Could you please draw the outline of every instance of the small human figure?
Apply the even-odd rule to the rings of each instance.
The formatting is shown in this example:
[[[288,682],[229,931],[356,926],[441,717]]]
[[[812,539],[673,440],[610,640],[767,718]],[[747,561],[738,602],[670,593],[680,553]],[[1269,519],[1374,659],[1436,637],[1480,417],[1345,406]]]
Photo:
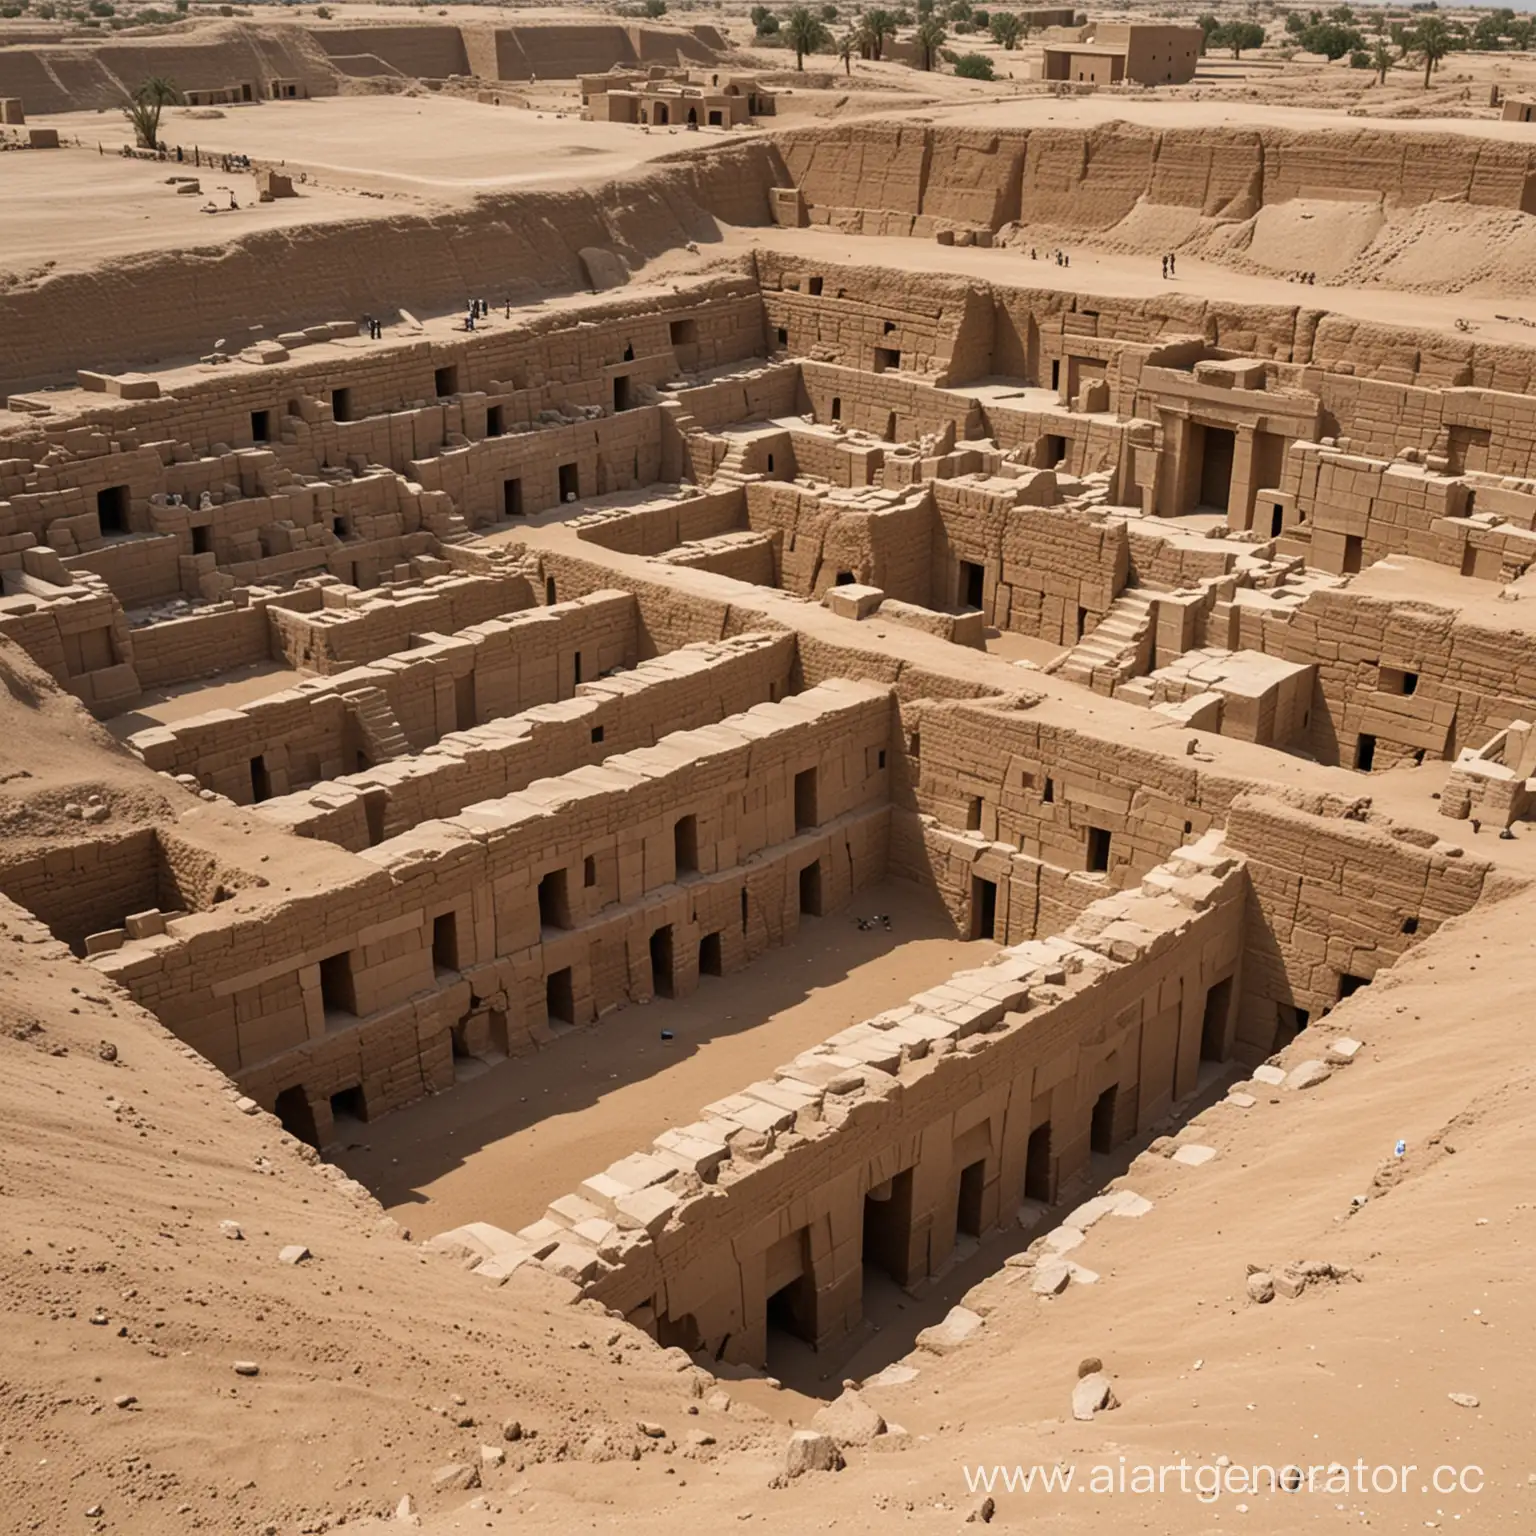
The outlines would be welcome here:
[[[1176,277],[1176,259],[1174,253],[1169,253],[1169,274],[1170,278]]]
[[[1030,259],[1033,261],[1037,259],[1037,252],[1035,247],[1031,247],[1030,254]]]
[[[1162,258],[1162,277],[1165,281],[1168,276],[1168,258],[1166,254]]]

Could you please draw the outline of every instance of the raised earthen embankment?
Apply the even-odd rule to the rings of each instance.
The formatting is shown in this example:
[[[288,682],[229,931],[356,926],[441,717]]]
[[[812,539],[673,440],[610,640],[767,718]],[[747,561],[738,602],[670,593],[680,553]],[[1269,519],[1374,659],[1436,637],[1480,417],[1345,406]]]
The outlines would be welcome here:
[[[468,292],[520,304],[589,286],[578,252],[601,246],[639,261],[689,242],[717,238],[717,219],[746,225],[768,223],[767,189],[775,179],[773,149],[761,140],[681,155],[605,185],[558,191],[519,191],[480,200],[467,210],[330,223],[269,231],[221,245],[148,254],[57,277],[0,295],[0,394],[72,378],[79,367],[117,370],[192,358],[209,352],[217,338],[269,334],[367,313],[392,317],[401,307],[425,314],[462,306]]]
[[[271,97],[273,81],[299,82],[308,96],[336,95],[344,78],[440,79],[473,75],[488,80],[568,79],[618,66],[708,64],[723,52],[727,44],[714,27],[672,28],[604,21],[501,26],[431,23],[337,26],[220,21],[153,36],[80,41],[35,41],[0,47],[0,96],[21,98],[32,115],[117,107],[144,80],[164,77],[185,92],[226,90],[248,86],[254,101]]]
[[[1248,219],[1267,206],[1300,198],[1377,198],[1388,208],[1409,208],[1437,200],[1536,213],[1536,146],[1456,134],[1397,133],[1379,130],[1199,129],[1162,131],[1120,121],[1085,129],[1025,128],[1000,132],[877,122],[787,132],[778,138],[786,162],[809,207],[811,221],[868,233],[920,233],[955,225],[996,229],[1008,221],[1084,231],[1109,229],[1142,203],[1188,210],[1204,218]],[[922,221],[904,232],[902,222]]]

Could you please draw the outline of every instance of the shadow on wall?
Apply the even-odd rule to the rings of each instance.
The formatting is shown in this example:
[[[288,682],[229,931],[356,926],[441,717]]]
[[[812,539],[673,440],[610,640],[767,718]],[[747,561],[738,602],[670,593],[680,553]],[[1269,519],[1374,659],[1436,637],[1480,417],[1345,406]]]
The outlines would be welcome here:
[[[333,1158],[388,1206],[428,1202],[421,1189],[462,1166],[482,1148],[562,1116],[582,1114],[610,1094],[670,1070],[711,1042],[742,1036],[847,977],[858,967],[881,961],[916,939],[956,939],[954,928],[938,898],[913,883],[893,882],[855,894],[852,905],[826,917],[804,916],[794,943],[723,979],[702,971],[698,987],[689,997],[646,1008],[631,1007],[585,1028],[565,1031],[534,1054],[503,1061],[455,1085],[453,1091],[368,1125],[362,1139],[369,1150],[341,1145]],[[706,1100],[692,1098],[658,1111],[655,1129],[620,1137],[626,1150],[672,1123],[691,1118]],[[510,1227],[538,1219],[548,1201],[536,1194],[523,1206],[488,1217]],[[889,907],[894,927],[859,930],[857,915]],[[723,1075],[729,1092],[752,1076],[738,1056]],[[805,1044],[821,1041],[841,1020],[813,1018]],[[548,1199],[568,1191],[572,1168],[557,1168]],[[786,1055],[781,1037],[765,1059],[776,1062]],[[945,960],[938,969],[948,975],[954,964]]]

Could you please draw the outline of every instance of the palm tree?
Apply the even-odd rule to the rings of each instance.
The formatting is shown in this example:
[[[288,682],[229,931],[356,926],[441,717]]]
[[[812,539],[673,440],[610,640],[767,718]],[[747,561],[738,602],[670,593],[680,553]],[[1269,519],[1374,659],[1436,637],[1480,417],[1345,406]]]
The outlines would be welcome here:
[[[805,54],[826,47],[831,41],[829,32],[820,18],[802,5],[791,10],[784,23],[783,32],[790,46],[795,50],[797,59],[796,70],[803,71],[803,61]]]
[[[895,17],[887,10],[876,8],[865,12],[860,20],[857,34],[860,48],[866,56],[878,62],[882,57],[885,40],[895,35],[897,28]]]
[[[946,40],[947,34],[942,24],[930,15],[920,23],[915,32],[914,39],[921,53],[922,67],[925,71],[932,71],[939,50]]]
[[[1424,90],[1429,89],[1431,73],[1451,49],[1452,35],[1444,20],[1438,16],[1430,15],[1423,18],[1413,30],[1412,39],[1414,51],[1422,55],[1425,61]]]
[[[1022,30],[1021,18],[1016,14],[1008,12],[993,12],[990,17],[990,29],[994,42],[1008,50],[1016,48],[1019,42]]]
[[[838,54],[845,66],[845,73],[851,77],[851,59],[859,49],[860,45],[857,34],[851,29],[844,33],[838,41],[837,48]]]
[[[160,119],[165,105],[183,101],[181,93],[174,83],[162,77],[153,77],[143,83],[132,93],[123,109],[124,114],[133,126],[138,147],[152,149],[157,148]]]
[[[1388,71],[1396,61],[1393,49],[1384,36],[1376,38],[1371,55],[1371,63],[1377,74],[1378,84],[1384,85]]]

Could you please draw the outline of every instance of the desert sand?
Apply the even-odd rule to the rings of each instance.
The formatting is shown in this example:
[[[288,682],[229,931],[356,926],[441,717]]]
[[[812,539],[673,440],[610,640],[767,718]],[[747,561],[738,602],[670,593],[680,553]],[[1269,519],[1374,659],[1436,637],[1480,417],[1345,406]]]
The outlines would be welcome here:
[[[1536,1519],[1531,1007],[1536,584],[1536,130],[1490,98],[1536,99],[1536,62],[1513,49],[1369,71],[1287,50],[1279,19],[1240,61],[1213,47],[1187,85],[1063,90],[1038,79],[1045,30],[1014,51],[953,29],[946,46],[992,59],[997,80],[767,45],[742,5],[641,20],[584,9],[351,5],[100,33],[36,16],[0,20],[0,90],[62,146],[0,152],[0,1055],[0,1532],[891,1530],[1525,1532]],[[742,75],[777,104],[732,128],[585,119],[576,75],[612,62],[673,103]],[[179,68],[182,86],[263,97],[166,108],[163,157],[126,157],[121,89]],[[791,1437],[809,1426],[836,1439],[838,1470],[799,1470]],[[1009,1486],[1012,1468],[1073,1468],[1070,1492]],[[1243,1487],[1234,1470],[1300,1467],[1303,1487]],[[257,200],[263,173],[291,177],[296,195]]]

